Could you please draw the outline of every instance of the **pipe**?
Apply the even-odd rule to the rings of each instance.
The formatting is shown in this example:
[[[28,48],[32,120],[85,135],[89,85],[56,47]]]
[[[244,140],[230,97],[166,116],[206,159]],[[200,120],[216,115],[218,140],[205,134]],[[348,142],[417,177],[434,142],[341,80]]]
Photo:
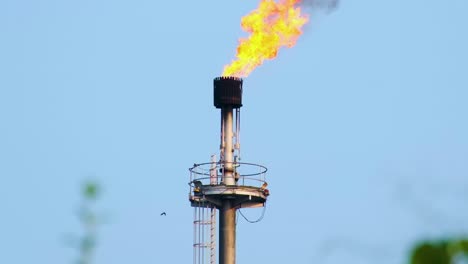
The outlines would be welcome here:
[[[234,163],[233,156],[234,149],[233,142],[233,107],[226,107],[222,108],[221,112],[223,123],[223,128],[224,136],[223,140],[224,144],[222,144],[223,148],[224,158],[223,162],[224,164],[223,183],[226,185],[235,185],[235,180],[233,170],[233,161]]]
[[[236,210],[231,204],[231,200],[224,200],[220,209],[220,215],[219,219],[220,231],[219,235],[220,239],[219,244],[219,264],[235,264],[236,236]]]

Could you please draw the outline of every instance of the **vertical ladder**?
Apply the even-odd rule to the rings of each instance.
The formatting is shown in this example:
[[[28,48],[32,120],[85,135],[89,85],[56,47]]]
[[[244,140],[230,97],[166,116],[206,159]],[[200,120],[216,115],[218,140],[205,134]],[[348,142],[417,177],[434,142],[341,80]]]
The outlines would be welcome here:
[[[194,207],[194,222],[193,220],[194,228],[193,255],[193,264],[216,264],[216,210],[214,206],[208,202],[200,201],[196,207]]]

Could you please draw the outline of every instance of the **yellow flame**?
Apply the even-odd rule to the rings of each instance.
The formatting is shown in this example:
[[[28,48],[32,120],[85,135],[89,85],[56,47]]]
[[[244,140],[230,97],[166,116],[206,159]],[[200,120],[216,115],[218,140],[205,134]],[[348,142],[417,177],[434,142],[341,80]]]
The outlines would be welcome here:
[[[236,59],[234,59],[230,65],[226,65],[222,74],[224,76],[246,77],[258,66],[262,64],[265,59],[272,59],[276,57],[279,49],[284,46],[291,48],[295,45],[298,38],[302,33],[301,28],[308,21],[307,17],[301,14],[301,10],[298,6],[301,0],[281,0],[277,3],[273,0],[261,0],[258,8],[242,18],[241,23],[242,29],[251,34],[246,38],[241,38],[238,45]]]

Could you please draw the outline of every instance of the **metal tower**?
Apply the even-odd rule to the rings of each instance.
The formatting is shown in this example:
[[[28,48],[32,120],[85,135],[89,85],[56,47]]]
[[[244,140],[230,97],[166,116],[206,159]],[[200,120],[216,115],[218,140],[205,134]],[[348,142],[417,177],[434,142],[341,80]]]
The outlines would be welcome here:
[[[214,106],[221,110],[220,157],[219,162],[213,155],[211,162],[196,164],[190,169],[190,186],[189,199],[195,210],[194,217],[194,264],[216,263],[216,210],[219,210],[219,264],[235,264],[236,252],[236,210],[242,208],[264,207],[269,193],[265,179],[267,168],[257,164],[240,162],[240,109],[242,105],[242,79],[233,77],[219,77],[214,79]]]

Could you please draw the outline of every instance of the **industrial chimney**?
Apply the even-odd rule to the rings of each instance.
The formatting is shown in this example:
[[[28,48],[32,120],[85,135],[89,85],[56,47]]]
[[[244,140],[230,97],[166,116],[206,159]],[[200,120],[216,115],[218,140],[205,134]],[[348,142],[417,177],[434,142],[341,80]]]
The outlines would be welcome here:
[[[214,81],[214,106],[221,110],[221,124],[219,161],[213,154],[211,162],[196,164],[190,169],[190,188],[189,199],[194,210],[194,250],[193,254],[194,264],[216,263],[216,210],[219,210],[219,264],[235,264],[236,252],[236,211],[241,208],[264,207],[269,193],[265,179],[267,168],[257,164],[240,162],[240,110],[242,103],[243,80],[235,77],[216,77]]]

